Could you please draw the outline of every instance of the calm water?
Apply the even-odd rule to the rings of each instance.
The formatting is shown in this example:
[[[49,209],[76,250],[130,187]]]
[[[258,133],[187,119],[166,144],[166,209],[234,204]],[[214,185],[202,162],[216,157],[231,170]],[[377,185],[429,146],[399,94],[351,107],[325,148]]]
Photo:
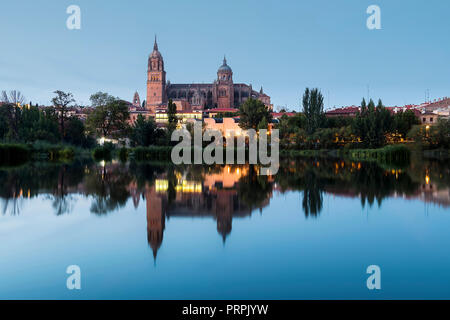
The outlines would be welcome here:
[[[444,162],[421,161],[404,168],[381,167],[373,163],[355,163],[338,160],[299,160],[284,163],[275,177],[256,176],[256,168],[247,166],[205,167],[196,166],[170,167],[154,164],[136,164],[77,162],[71,165],[35,164],[0,170],[0,298],[127,299],[277,299],[328,298],[335,299],[358,298],[450,298],[450,165]],[[369,291],[366,286],[366,267],[373,264],[381,267],[381,291]],[[66,289],[66,267],[77,264],[81,268],[82,290]]]

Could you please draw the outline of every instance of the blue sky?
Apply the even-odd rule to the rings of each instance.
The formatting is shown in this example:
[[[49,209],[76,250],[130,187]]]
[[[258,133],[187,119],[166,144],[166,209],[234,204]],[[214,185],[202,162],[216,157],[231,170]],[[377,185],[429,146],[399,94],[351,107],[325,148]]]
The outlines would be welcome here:
[[[325,97],[326,107],[359,104],[363,96],[367,96],[367,87],[372,98],[382,98],[384,103],[389,106],[424,102],[425,90],[429,88],[431,99],[450,95],[450,22],[448,18],[450,2],[440,0],[418,1],[353,0],[277,1],[208,1],[204,0],[130,1],[77,0],[65,1],[18,1],[2,1],[0,15],[0,90],[19,89],[34,103],[49,104],[53,91],[58,89],[72,92],[78,103],[88,104],[90,94],[101,90],[130,101],[135,90],[145,99],[147,57],[153,46],[154,34],[158,36],[159,48],[164,58],[167,77],[172,83],[212,82],[225,54],[234,74],[234,82],[250,83],[258,90],[262,85],[276,106],[286,106],[290,109],[300,109],[300,97],[305,87],[320,87]],[[71,3],[81,7],[81,30],[67,30],[66,25],[66,9]],[[366,26],[366,8],[373,3],[381,7],[381,30],[368,30]]]

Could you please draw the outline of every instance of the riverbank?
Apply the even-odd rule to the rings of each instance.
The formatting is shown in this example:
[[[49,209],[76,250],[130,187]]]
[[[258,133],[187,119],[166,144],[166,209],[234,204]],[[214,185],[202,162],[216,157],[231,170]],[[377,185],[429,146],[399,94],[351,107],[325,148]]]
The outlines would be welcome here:
[[[172,146],[157,146],[126,148],[116,148],[111,145],[99,146],[92,149],[84,149],[62,144],[34,143],[36,144],[0,144],[0,165],[8,166],[21,164],[33,160],[37,161],[64,162],[71,161],[75,158],[91,158],[97,161],[117,159],[123,162],[130,160],[137,161],[171,161]],[[417,145],[390,145],[375,149],[331,149],[309,150],[280,150],[280,158],[339,158],[354,161],[374,161],[382,163],[405,164],[409,162],[410,158],[413,153],[418,154],[422,157],[433,159],[450,159],[450,151],[445,149],[433,150],[423,150]],[[248,147],[245,150],[245,159],[248,159]],[[225,158],[226,150],[224,147],[223,153]],[[237,152],[235,148],[235,157]]]
[[[417,146],[391,145],[376,149],[331,149],[309,150],[280,150],[280,157],[301,157],[306,158],[310,157],[319,158],[345,158],[351,160],[363,161],[384,160],[396,160],[406,159],[414,153],[419,154],[426,158],[441,159],[450,159],[450,150],[445,149],[423,150]]]
[[[22,144],[8,143],[6,144],[0,144],[0,165],[19,165],[28,161],[59,161],[63,162],[72,160],[76,157],[85,157],[91,152],[87,149],[78,148],[70,145],[41,143],[27,144]]]

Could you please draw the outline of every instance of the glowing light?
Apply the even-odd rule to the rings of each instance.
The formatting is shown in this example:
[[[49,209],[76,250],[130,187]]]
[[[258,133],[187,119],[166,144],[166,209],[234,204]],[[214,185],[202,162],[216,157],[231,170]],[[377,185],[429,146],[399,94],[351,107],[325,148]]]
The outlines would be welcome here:
[[[164,192],[168,190],[168,180],[158,179],[156,179],[155,182],[155,188],[156,192]]]
[[[425,181],[428,186],[430,179],[428,175],[426,175],[425,180]]]

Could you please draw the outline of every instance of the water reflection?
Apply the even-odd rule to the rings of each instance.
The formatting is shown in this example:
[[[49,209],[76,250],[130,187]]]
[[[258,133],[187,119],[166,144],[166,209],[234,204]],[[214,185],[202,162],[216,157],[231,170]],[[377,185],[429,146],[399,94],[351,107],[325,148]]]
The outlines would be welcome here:
[[[413,162],[410,166],[403,168],[382,167],[373,162],[359,163],[340,160],[307,160],[285,161],[276,176],[258,176],[259,168],[251,165],[231,166],[169,166],[147,163],[119,163],[97,164],[91,161],[79,161],[69,164],[32,163],[18,168],[4,168],[0,170],[0,187],[1,209],[3,214],[16,215],[20,214],[23,199],[42,195],[51,201],[55,216],[70,214],[80,194],[90,200],[90,213],[98,215],[106,215],[123,207],[131,200],[135,208],[139,207],[141,201],[145,201],[148,242],[155,258],[163,240],[166,219],[181,217],[211,217],[216,221],[218,233],[225,242],[232,229],[233,218],[249,216],[269,205],[273,193],[299,192],[298,210],[307,217],[319,217],[323,207],[324,193],[342,197],[360,198],[362,207],[382,204],[386,197],[399,197],[418,200],[446,207],[450,207],[450,175],[448,163],[432,161]]]

